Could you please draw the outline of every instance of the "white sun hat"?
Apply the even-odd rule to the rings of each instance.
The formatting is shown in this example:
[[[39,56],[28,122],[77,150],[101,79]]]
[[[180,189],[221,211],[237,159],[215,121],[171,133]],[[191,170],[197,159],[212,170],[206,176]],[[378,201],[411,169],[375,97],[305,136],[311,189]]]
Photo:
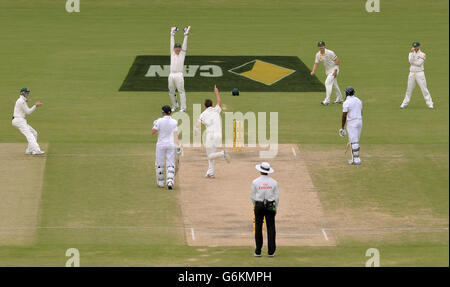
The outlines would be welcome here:
[[[255,167],[257,170],[261,172],[270,174],[274,172],[274,169],[269,166],[271,165],[267,162],[263,162],[259,165],[256,165]]]

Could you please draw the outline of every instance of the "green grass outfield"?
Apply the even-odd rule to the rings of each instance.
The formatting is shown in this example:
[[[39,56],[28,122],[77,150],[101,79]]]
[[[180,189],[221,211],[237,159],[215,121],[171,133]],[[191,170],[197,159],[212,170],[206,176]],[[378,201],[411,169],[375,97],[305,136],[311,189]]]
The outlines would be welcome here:
[[[159,115],[160,106],[169,102],[167,92],[117,92],[136,55],[165,55],[168,51],[170,26],[192,25],[187,55],[274,55],[297,56],[311,69],[318,40],[324,40],[341,59],[340,88],[353,85],[364,104],[364,127],[361,142],[363,165],[355,169],[346,166],[345,158],[325,162],[310,160],[308,166],[327,216],[343,216],[342,210],[361,217],[365,208],[407,222],[411,226],[436,226],[448,228],[449,204],[449,60],[449,4],[447,0],[417,1],[381,1],[381,13],[367,13],[362,0],[342,1],[237,1],[233,0],[203,1],[81,0],[81,13],[67,14],[63,0],[1,0],[0,5],[1,46],[0,54],[0,143],[25,143],[25,139],[11,125],[10,120],[19,89],[24,86],[31,88],[33,99],[42,101],[45,105],[30,117],[30,122],[40,134],[39,142],[49,144],[40,207],[39,227],[81,227],[76,229],[39,228],[36,244],[28,246],[0,246],[0,266],[64,266],[66,259],[65,250],[74,246],[81,251],[81,266],[364,266],[366,249],[374,246],[381,251],[381,266],[449,266],[449,231],[384,232],[375,236],[341,233],[336,247],[279,247],[276,259],[254,258],[250,247],[226,247],[200,248],[185,246],[177,191],[171,193],[156,189],[153,169],[155,137],[151,137],[151,124]],[[337,136],[341,111],[338,106],[322,107],[323,93],[244,93],[239,97],[228,96],[228,91],[223,91],[223,101],[234,111],[279,111],[279,138],[281,143],[296,143],[309,154],[325,154],[331,150],[344,149],[343,140]],[[417,86],[408,110],[398,109],[405,92],[409,65],[407,59],[411,43],[418,40],[428,57],[425,65],[428,84],[436,109],[428,110]],[[200,103],[213,93],[187,91],[189,105]],[[324,71],[321,65],[316,75],[324,82]],[[84,228],[89,227],[127,226],[131,228]]]

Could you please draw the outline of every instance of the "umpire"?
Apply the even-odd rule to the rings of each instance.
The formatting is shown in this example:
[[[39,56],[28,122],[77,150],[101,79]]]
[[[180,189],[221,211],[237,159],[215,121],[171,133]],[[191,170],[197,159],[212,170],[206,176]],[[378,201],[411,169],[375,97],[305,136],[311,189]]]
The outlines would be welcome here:
[[[268,162],[264,162],[259,165],[256,165],[256,169],[262,174],[252,182],[251,193],[251,199],[254,205],[255,225],[255,237],[256,247],[254,255],[256,257],[261,257],[261,251],[263,244],[263,237],[262,230],[264,217],[266,222],[268,239],[268,256],[273,258],[276,248],[275,216],[279,201],[279,193],[277,181],[270,177],[269,174],[275,172]]]

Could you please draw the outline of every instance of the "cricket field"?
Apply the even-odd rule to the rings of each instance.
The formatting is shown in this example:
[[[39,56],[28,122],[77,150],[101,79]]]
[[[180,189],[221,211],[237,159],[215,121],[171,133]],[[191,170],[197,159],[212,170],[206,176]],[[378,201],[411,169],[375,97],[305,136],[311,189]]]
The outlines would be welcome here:
[[[82,266],[365,266],[369,247],[379,250],[381,266],[449,266],[449,1],[381,0],[380,12],[367,13],[363,0],[337,1],[195,0],[80,0],[80,12],[67,13],[64,0],[1,0],[0,6],[1,45],[0,58],[0,266],[66,266],[68,248],[78,249]],[[194,104],[202,104],[206,97],[214,98],[212,77],[200,77],[200,72],[213,73],[216,65],[233,58],[217,83],[228,112],[278,112],[279,155],[271,161],[275,169],[274,178],[280,180],[279,241],[276,258],[253,258],[250,182],[259,175],[253,167],[260,160],[250,147],[231,155],[232,163],[218,162],[216,180],[203,179],[208,164],[202,150],[186,149],[173,191],[157,188],[154,168],[156,136],[151,135],[152,122],[160,116],[160,107],[170,103],[166,86],[167,78],[146,79],[132,76],[134,63],[144,65],[156,58],[138,56],[169,56],[169,32],[171,26],[183,27],[191,24],[186,61],[198,60],[200,67],[195,76],[185,78],[189,114],[192,118]],[[338,136],[342,112],[342,105],[321,106],[325,74],[321,63],[315,77],[309,76],[320,39],[340,57],[339,85],[342,91],[351,84],[364,105],[361,142],[362,166],[348,166],[349,153],[345,154],[346,141]],[[39,142],[47,154],[43,156],[25,156],[26,140],[10,123],[14,105],[22,86],[32,90],[31,102],[40,101],[44,104],[26,119],[39,132]],[[428,110],[418,86],[414,91],[411,103],[405,111],[399,108],[405,93],[409,70],[408,55],[412,41],[420,41],[426,54],[425,73],[435,109]],[[239,88],[241,96],[231,97],[231,88]]]

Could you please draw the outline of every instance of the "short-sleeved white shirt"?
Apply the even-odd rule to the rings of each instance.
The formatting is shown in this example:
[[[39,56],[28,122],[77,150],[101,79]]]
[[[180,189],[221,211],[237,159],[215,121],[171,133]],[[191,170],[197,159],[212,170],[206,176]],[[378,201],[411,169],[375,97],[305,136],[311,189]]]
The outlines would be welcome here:
[[[355,96],[347,96],[345,101],[343,104],[343,112],[347,112],[347,121],[351,121],[357,119],[363,120],[362,119],[362,101],[358,98]]]
[[[322,55],[320,51],[319,51],[316,53],[315,62],[316,63],[322,62],[324,65],[326,74],[333,73],[336,65],[334,61],[335,61],[337,57],[335,53],[331,50],[325,49],[325,53]]]
[[[177,125],[177,121],[169,116],[165,116],[156,120],[153,126],[153,129],[158,130],[158,138],[157,145],[166,146],[170,146],[174,145],[174,138],[173,136],[174,132],[178,131]]]
[[[199,121],[203,124],[204,124],[206,128],[206,132],[210,133],[214,133],[221,134],[222,132],[221,116],[220,115],[222,108],[218,105],[214,106],[216,107],[209,107],[205,110],[202,113],[199,118]]]

